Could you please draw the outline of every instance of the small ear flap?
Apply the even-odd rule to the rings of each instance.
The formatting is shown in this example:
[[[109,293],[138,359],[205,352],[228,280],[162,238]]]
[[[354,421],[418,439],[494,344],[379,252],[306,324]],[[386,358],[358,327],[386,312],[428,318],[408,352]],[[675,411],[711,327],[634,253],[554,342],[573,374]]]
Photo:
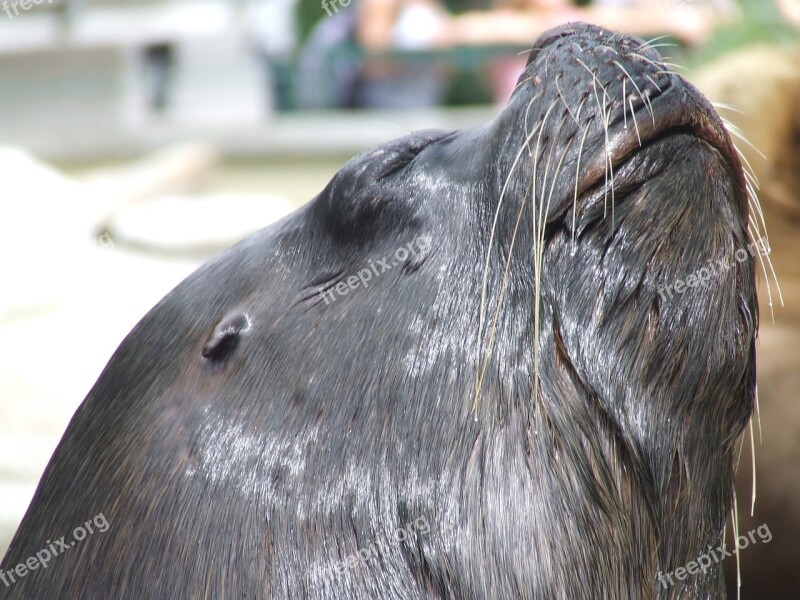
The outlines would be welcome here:
[[[223,318],[215,327],[212,333],[204,344],[201,353],[203,357],[215,362],[220,362],[229,356],[235,349],[240,337],[250,329],[251,324],[249,316],[245,313],[236,311]]]
[[[372,235],[389,226],[395,228],[409,222],[416,211],[416,195],[409,190],[413,183],[410,178],[402,177],[401,171],[426,147],[448,136],[451,132],[439,130],[424,130],[387,143],[352,159],[337,173],[319,197],[313,210],[318,211],[317,218],[336,235],[360,237],[368,233]]]

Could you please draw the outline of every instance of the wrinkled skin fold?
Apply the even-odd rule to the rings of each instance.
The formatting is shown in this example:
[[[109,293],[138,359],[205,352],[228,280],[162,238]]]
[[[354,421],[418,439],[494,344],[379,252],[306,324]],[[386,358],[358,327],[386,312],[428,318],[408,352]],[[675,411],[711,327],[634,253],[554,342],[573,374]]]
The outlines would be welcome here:
[[[757,313],[752,256],[683,293],[658,294],[704,265],[747,247],[750,212],[740,163],[719,119],[701,94],[661,64],[659,55],[640,40],[584,24],[571,24],[541,36],[508,106],[494,121],[469,131],[421,131],[355,157],[307,206],[216,257],[173,290],[128,335],[71,421],[1,566],[7,571],[101,512],[109,531],[93,534],[9,586],[0,585],[0,598],[316,598],[322,599],[513,598],[550,599],[724,598],[720,564],[665,587],[658,579],[719,544],[732,499],[732,456],[735,441],[750,417],[754,401]],[[364,269],[373,271],[368,282],[351,283]]]

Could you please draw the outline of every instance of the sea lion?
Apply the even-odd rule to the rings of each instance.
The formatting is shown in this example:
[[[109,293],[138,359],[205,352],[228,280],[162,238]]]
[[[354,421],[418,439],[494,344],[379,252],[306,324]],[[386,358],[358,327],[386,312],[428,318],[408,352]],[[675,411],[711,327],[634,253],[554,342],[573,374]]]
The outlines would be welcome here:
[[[541,35],[505,111],[485,126],[454,132],[423,130],[352,158],[310,204],[213,259],[166,296],[129,334],[68,426],[2,564],[1,598],[624,598],[723,597],[721,566],[684,567],[720,539],[732,498],[732,453],[753,408],[757,314],[752,254],[698,284],[694,272],[706,261],[724,261],[748,245],[749,200],[740,162],[719,118],[701,94],[664,65],[656,51],[640,39],[576,22]]]

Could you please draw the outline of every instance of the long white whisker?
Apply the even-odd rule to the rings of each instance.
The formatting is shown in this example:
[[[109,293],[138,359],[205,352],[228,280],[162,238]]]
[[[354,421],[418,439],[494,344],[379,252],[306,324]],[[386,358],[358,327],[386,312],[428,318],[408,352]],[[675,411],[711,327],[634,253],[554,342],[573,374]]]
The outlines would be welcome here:
[[[481,362],[483,339],[483,329],[485,321],[486,301],[488,290],[488,278],[490,259],[500,212],[510,180],[514,173],[524,150],[528,147],[531,139],[538,131],[540,140],[545,124],[552,110],[556,104],[552,102],[539,126],[528,134],[516,155],[508,175],[504,183],[493,220],[484,268],[479,317],[478,340],[478,359],[476,367],[476,378],[475,395],[472,410],[476,409],[483,380],[488,362],[481,369]]]
[[[752,417],[750,420],[750,437],[751,445],[752,467],[752,478],[753,476],[752,485],[751,516],[754,516],[754,512],[756,500],[756,489],[757,485],[756,474],[756,467],[755,448],[753,424]]]
[[[626,56],[626,58],[631,56],[644,61],[648,63],[652,66],[659,68],[663,68],[663,64],[655,61],[641,54],[637,53],[631,53]]]
[[[733,491],[733,497],[734,503],[732,515],[734,535],[734,545],[737,568],[737,600],[741,600],[741,569],[739,549],[738,541],[739,533],[738,504],[736,490],[734,486]]]
[[[658,89],[659,93],[663,93],[662,89],[654,79],[648,74],[644,76]]]
[[[760,155],[763,159],[767,160],[766,155],[762,152],[754,145],[749,141],[741,130],[730,122],[724,121],[724,126],[725,124],[727,130],[735,136],[740,139]]]
[[[547,203],[543,210],[539,206],[539,224],[538,229],[534,225],[534,252],[535,256],[534,263],[535,290],[534,299],[534,371],[532,395],[532,401],[535,402],[538,397],[539,383],[539,344],[541,296],[542,265],[544,250],[544,234],[546,226],[546,219],[557,177],[569,148],[566,143],[555,171],[551,178],[550,191]],[[545,179],[542,185],[542,189],[546,188],[548,174],[555,145],[551,145],[545,170]],[[564,123],[564,119],[562,119],[555,137],[559,135]],[[536,223],[536,215],[533,213],[533,222]],[[534,195],[534,204],[537,202]]]
[[[625,102],[626,94],[626,79],[623,79],[622,96],[622,102],[624,121],[624,128],[627,129],[627,107]],[[633,117],[633,112],[632,115]]]
[[[606,100],[609,96],[607,90],[599,80],[594,72],[579,58],[575,59],[592,77],[592,87],[598,110],[602,117],[604,128],[605,144],[604,148],[605,156],[605,182],[604,211],[604,218],[607,214],[607,191],[609,180],[609,169],[611,174],[612,217],[612,229],[613,231],[614,214],[614,185],[613,166],[608,148],[609,144],[608,132],[610,113]],[[597,84],[603,89],[604,100],[601,105],[597,90]]]
[[[758,249],[760,238],[758,238],[758,232],[752,225],[748,225],[748,230],[751,236],[751,242],[755,245],[765,279],[765,283],[767,287],[768,303],[770,310],[773,323],[774,323],[774,311],[771,286],[770,284],[769,277],[763,255]],[[767,255],[767,262],[769,265],[776,283],[780,299],[781,305],[783,307],[783,301],[779,283],[775,275],[769,255]]]
[[[713,102],[712,100],[711,104],[716,108],[720,108],[726,110],[727,110],[741,114],[745,114],[744,111],[734,107],[728,104],[719,102]]]
[[[638,123],[635,116],[634,111],[632,98],[631,100],[630,98],[629,102],[632,114],[633,114],[633,120],[637,136],[640,148],[642,145],[642,143],[638,126]]]
[[[675,63],[666,61],[662,61],[662,64],[673,68],[674,69],[680,70],[686,72],[688,72],[688,68],[682,65]]]
[[[651,39],[646,41],[639,46],[637,50],[641,51],[641,50],[654,47],[653,44],[658,41],[664,39],[672,37],[668,33]]]
[[[760,410],[759,398],[757,382],[755,388],[755,395],[756,413],[758,422],[759,430],[759,444],[762,445],[763,441],[761,425]]]
[[[577,207],[578,187],[580,170],[583,150],[586,138],[589,132],[589,125],[588,123],[584,130],[584,131],[579,148],[577,160],[574,193],[573,209],[572,228],[572,251],[575,251],[576,215]]]
[[[646,103],[645,97],[641,90],[635,81],[621,63],[615,60],[613,62],[617,67],[621,69],[625,76],[629,79],[639,95]],[[653,120],[655,124],[654,116],[651,109],[650,109]],[[631,104],[632,117],[634,115],[633,110],[632,103]],[[623,91],[624,87],[625,80],[623,80]],[[624,100],[623,103],[624,106]]]
[[[577,125],[579,125],[579,121],[569,106],[560,88],[559,83],[559,79],[561,75],[560,72],[555,81],[555,85],[558,93],[566,109]]]

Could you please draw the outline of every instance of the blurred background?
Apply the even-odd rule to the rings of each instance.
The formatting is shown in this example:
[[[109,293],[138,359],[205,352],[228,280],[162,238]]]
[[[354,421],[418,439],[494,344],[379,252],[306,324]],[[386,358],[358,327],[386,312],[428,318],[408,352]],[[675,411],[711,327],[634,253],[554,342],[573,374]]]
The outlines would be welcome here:
[[[740,128],[758,150],[743,141],[738,143],[761,182],[761,196],[781,292],[760,282],[762,324],[759,375],[762,440],[755,432],[759,501],[749,518],[752,474],[748,437],[740,462],[739,530],[767,523],[775,539],[742,551],[742,598],[800,598],[800,493],[800,307],[800,230],[800,0],[42,0],[0,0],[0,341],[0,557],[4,552],[64,428],[120,341],[153,304],[206,259],[313,198],[346,160],[365,149],[422,128],[466,128],[490,120],[507,100],[526,62],[525,52],[540,33],[565,21],[586,20],[651,39],[719,106],[720,114]],[[735,598],[736,563],[726,565]]]

